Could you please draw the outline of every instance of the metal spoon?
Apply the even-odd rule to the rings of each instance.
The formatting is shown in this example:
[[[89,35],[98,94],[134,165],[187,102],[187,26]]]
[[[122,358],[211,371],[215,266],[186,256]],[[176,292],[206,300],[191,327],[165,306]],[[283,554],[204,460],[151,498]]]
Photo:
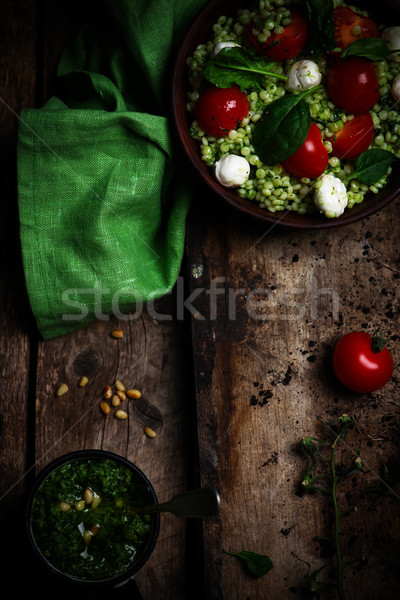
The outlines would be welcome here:
[[[183,493],[177,495],[167,502],[155,505],[142,506],[135,508],[136,512],[149,514],[163,512],[169,512],[178,517],[194,518],[198,518],[215,515],[219,509],[220,501],[219,493],[214,488],[204,487],[199,489],[193,490]]]

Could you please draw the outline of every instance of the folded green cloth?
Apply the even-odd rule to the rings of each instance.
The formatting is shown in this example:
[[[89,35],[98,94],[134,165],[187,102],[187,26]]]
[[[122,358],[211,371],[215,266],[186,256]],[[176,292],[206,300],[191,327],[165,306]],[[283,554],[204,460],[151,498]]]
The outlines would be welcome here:
[[[172,289],[179,274],[184,245],[185,221],[190,201],[190,190],[179,168],[180,151],[172,143],[170,112],[170,84],[174,57],[186,28],[206,0],[166,0],[162,2],[150,0],[106,0],[97,3],[96,20],[83,29],[63,55],[58,70],[60,92],[39,109],[24,109],[21,113],[18,142],[18,187],[21,243],[26,283],[31,306],[40,332],[45,339],[61,335],[111,314],[124,318],[139,303],[160,297]]]

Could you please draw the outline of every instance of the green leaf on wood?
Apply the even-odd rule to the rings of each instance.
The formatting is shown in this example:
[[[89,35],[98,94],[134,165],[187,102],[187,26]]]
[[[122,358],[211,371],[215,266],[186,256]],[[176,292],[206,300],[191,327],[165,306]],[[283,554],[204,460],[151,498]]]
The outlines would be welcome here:
[[[238,557],[239,558],[244,561],[250,571],[254,576],[259,577],[265,574],[273,568],[273,564],[271,559],[267,556],[245,550],[240,551],[242,552],[237,553],[225,551],[226,554]]]

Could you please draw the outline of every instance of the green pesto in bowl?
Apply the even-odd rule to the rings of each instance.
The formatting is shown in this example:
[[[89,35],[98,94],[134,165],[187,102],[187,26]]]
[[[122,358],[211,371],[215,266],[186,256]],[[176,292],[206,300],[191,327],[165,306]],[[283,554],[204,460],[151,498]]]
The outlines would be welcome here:
[[[91,457],[72,460],[61,465],[46,476],[34,494],[30,514],[31,535],[39,552],[52,568],[71,578],[82,581],[104,581],[120,576],[132,567],[149,540],[152,528],[152,518],[148,515],[138,515],[133,508],[153,501],[145,484],[132,470],[112,459]]]

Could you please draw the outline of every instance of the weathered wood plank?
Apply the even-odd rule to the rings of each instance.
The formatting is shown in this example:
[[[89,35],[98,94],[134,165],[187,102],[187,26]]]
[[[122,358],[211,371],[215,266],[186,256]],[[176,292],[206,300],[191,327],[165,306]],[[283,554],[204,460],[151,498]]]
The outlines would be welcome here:
[[[303,435],[327,436],[327,428],[317,420],[330,421],[346,412],[355,417],[356,427],[347,440],[354,451],[360,438],[363,456],[369,473],[339,495],[342,504],[357,503],[358,512],[343,523],[343,542],[346,559],[366,554],[374,568],[347,572],[346,586],[352,600],[378,597],[384,580],[387,598],[397,598],[399,576],[394,564],[395,539],[399,532],[398,497],[375,497],[367,488],[378,483],[384,462],[391,462],[398,480],[399,409],[397,396],[399,355],[396,345],[399,324],[397,242],[399,202],[359,224],[329,232],[293,232],[266,228],[227,211],[212,199],[206,204],[204,196],[190,218],[187,247],[191,277],[190,291],[198,294],[195,305],[202,318],[192,318],[201,480],[218,486],[221,492],[221,516],[204,527],[206,598],[285,598],[304,597],[308,562],[313,570],[325,562],[313,539],[315,535],[329,536],[330,519],[327,505],[315,496],[298,494],[305,463],[298,449]],[[381,391],[361,398],[342,389],[331,374],[331,353],[337,339],[346,332],[358,328],[383,331],[390,338],[396,366],[393,380]],[[274,560],[274,570],[258,580],[249,577],[234,558],[224,554],[224,550],[239,551],[243,548],[267,554]],[[213,285],[221,289],[215,294],[213,315]]]
[[[146,313],[131,321],[101,320],[86,328],[60,338],[40,343],[38,357],[36,411],[36,446],[39,469],[54,458],[69,451],[85,448],[104,449],[126,457],[140,467],[152,482],[161,502],[186,488],[187,464],[185,449],[184,404],[187,393],[187,374],[182,324],[172,321],[155,321]],[[185,522],[162,514],[160,537],[153,556],[136,577],[145,598],[162,592],[165,598],[184,598],[185,540]],[[107,417],[101,411],[99,406],[106,385],[114,386],[117,379],[124,383],[126,389],[135,388],[141,390],[142,396],[139,400],[132,399],[124,401],[119,407],[128,412],[129,418],[121,421],[115,418],[115,407]],[[69,386],[68,393],[59,398],[54,395],[61,382]],[[117,327],[124,329],[124,337],[118,340],[111,337],[110,332]],[[147,424],[157,431],[157,437],[151,440],[143,432]],[[79,378],[85,374],[90,381],[85,388],[79,388]]]
[[[0,5],[0,68],[2,75],[0,87],[0,124],[2,135],[0,158],[5,176],[3,182],[0,220],[2,247],[0,258],[0,374],[1,380],[2,428],[0,438],[2,471],[1,486],[4,493],[22,474],[26,467],[27,395],[29,375],[30,344],[28,335],[30,327],[29,307],[25,293],[19,237],[15,159],[18,119],[21,108],[34,104],[36,67],[35,46],[35,2],[26,1],[17,6],[9,1]],[[13,499],[20,494],[23,487],[18,485],[6,495]],[[15,437],[17,432],[21,433],[20,445],[16,454]],[[16,47],[15,42],[16,38],[24,41]]]

